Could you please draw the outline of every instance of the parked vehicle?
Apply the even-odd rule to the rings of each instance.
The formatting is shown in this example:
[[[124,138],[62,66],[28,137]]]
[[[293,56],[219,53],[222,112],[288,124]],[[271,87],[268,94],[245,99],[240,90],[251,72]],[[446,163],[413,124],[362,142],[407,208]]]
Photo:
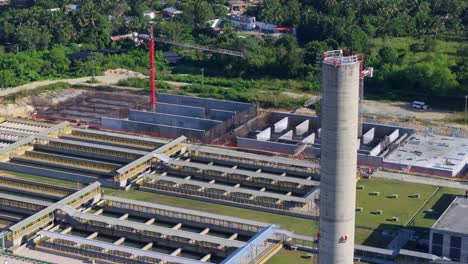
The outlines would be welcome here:
[[[419,101],[413,101],[412,106],[415,109],[425,110],[429,109],[429,107],[425,102]]]

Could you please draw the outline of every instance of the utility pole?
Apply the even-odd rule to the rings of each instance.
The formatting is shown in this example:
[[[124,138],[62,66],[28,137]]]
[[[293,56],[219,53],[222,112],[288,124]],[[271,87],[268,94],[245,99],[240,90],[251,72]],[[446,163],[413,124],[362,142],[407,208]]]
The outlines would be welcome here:
[[[0,233],[1,239],[0,237],[1,241],[0,253],[4,253],[5,251],[5,237],[7,236],[8,232],[4,231],[5,232]]]
[[[201,81],[202,83],[202,91],[204,88],[204,68],[201,69],[202,77]]]
[[[467,116],[468,112],[467,114],[468,108],[468,95],[465,95],[465,107],[464,122],[465,126],[467,123]]]
[[[96,75],[95,66],[95,58],[94,54],[92,58],[93,72],[93,77],[94,79]]]

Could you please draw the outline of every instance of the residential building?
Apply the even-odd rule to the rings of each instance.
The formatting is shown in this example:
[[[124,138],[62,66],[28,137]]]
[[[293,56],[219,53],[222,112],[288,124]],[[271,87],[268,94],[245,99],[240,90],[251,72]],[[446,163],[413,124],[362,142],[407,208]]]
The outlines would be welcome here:
[[[175,17],[179,15],[183,14],[183,11],[178,10],[172,7],[167,8],[163,9],[163,15],[167,17]]]
[[[244,30],[254,30],[256,27],[256,19],[255,17],[239,15],[229,15],[228,17],[228,21],[234,28]]]
[[[244,13],[247,10],[248,6],[246,2],[247,1],[239,0],[230,0],[228,4],[229,6],[229,12],[232,14],[240,15]]]

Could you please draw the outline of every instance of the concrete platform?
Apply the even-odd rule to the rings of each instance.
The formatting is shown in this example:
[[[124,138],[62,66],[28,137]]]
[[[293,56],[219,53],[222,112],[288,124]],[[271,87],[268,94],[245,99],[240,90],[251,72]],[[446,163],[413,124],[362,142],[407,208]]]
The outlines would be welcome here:
[[[452,177],[461,173],[468,162],[468,139],[433,135],[413,134],[408,140],[408,141],[389,154],[384,160],[385,162],[402,164],[407,166],[411,171],[424,173],[428,173],[431,171],[436,171],[443,175]]]

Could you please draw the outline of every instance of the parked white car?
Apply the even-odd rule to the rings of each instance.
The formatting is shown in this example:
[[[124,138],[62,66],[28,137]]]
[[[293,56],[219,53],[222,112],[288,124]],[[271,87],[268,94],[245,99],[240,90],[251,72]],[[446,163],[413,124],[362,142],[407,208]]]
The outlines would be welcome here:
[[[412,107],[415,109],[425,110],[429,109],[429,105],[424,102],[420,101],[415,101],[412,103]]]

